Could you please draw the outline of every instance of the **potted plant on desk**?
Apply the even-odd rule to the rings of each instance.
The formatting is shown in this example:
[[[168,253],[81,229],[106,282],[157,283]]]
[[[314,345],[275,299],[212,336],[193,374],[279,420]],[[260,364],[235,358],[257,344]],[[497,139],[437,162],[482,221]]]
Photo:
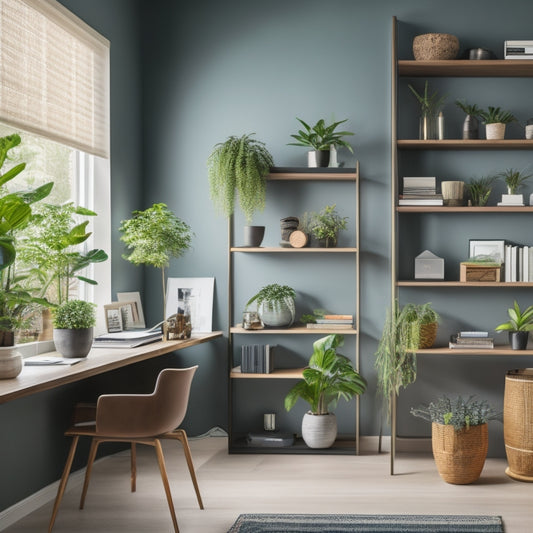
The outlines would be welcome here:
[[[58,306],[53,309],[53,322],[54,328],[53,335],[54,343],[58,352],[67,358],[80,357],[86,357],[91,348],[93,340],[93,328],[96,322],[95,309],[95,304],[82,300],[73,299]]]
[[[510,320],[497,326],[494,330],[499,331],[509,331],[509,341],[513,350],[525,350],[528,344],[529,332],[533,330],[533,306],[529,306],[522,312],[516,300],[515,300],[512,308],[507,309]]]
[[[335,414],[328,410],[335,407],[341,397],[347,400],[364,393],[367,385],[365,379],[355,370],[347,357],[337,353],[336,348],[343,344],[343,336],[336,334],[332,334],[317,340],[313,344],[313,351],[308,366],[303,372],[303,380],[299,382],[290,390],[285,399],[285,407],[287,411],[291,410],[300,397],[309,404],[310,410],[306,412],[302,421],[302,436],[306,444],[311,448],[329,448],[335,440],[337,435],[337,426]]]

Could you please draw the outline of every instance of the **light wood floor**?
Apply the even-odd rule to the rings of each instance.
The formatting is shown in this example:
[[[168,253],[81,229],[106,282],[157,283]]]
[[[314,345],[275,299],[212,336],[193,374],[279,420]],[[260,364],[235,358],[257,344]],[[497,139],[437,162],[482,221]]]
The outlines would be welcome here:
[[[533,531],[533,484],[513,481],[504,474],[506,461],[502,459],[487,459],[480,481],[473,485],[457,486],[447,484],[438,477],[432,457],[428,454],[398,455],[396,476],[389,476],[389,454],[366,453],[359,456],[275,455],[227,455],[225,437],[211,437],[191,441],[192,453],[206,510],[199,510],[181,451],[174,449],[178,444],[168,441],[163,443],[176,510],[181,533],[225,533],[240,513],[259,512],[304,513],[415,514],[482,514],[503,516],[506,533],[525,533]],[[53,533],[156,533],[173,531],[153,449],[139,446],[137,493],[129,493],[129,454],[121,453],[99,461],[95,465],[84,511],[77,509],[81,487],[74,487],[65,494]],[[46,531],[52,506],[51,502],[5,530],[9,533],[37,533]]]

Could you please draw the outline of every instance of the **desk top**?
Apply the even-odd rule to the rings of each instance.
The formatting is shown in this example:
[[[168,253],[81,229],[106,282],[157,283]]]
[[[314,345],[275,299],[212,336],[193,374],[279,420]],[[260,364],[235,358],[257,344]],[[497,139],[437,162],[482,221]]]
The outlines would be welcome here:
[[[0,404],[19,398],[81,380],[86,378],[175,351],[207,342],[222,335],[221,330],[209,333],[193,335],[190,339],[173,341],[161,341],[134,348],[93,348],[85,360],[70,366],[62,365],[40,366],[25,366],[17,377],[12,379],[0,380]],[[56,352],[49,352],[49,356],[60,355]]]

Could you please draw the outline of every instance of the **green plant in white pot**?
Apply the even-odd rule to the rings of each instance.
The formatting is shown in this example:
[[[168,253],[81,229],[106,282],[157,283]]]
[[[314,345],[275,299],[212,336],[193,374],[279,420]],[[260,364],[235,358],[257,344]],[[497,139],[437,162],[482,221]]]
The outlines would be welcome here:
[[[286,285],[270,284],[261,288],[258,293],[251,297],[246,305],[246,309],[255,301],[259,316],[264,325],[268,327],[287,327],[291,326],[295,319],[295,298],[296,294],[293,288]]]
[[[502,204],[519,205],[523,205],[524,202],[523,195],[518,192],[525,182],[532,177],[532,175],[513,168],[509,168],[499,174],[503,179],[507,188],[507,195],[502,194]]]
[[[53,334],[54,342],[57,351],[65,357],[86,357],[91,348],[93,340],[93,329],[96,322],[95,308],[95,304],[82,300],[73,299],[58,306],[53,309],[53,321],[54,329]]]
[[[302,436],[307,445],[312,448],[327,448],[331,446],[337,437],[337,426],[335,414],[329,411],[335,408],[339,400],[343,398],[348,401],[355,396],[365,393],[367,382],[353,367],[349,359],[343,355],[337,353],[336,349],[343,344],[344,337],[335,333],[317,340],[313,344],[313,351],[308,366],[303,372],[303,380],[299,382],[290,390],[285,399],[285,407],[287,411],[291,410],[300,397],[309,404],[310,409],[304,416],[302,423]]]

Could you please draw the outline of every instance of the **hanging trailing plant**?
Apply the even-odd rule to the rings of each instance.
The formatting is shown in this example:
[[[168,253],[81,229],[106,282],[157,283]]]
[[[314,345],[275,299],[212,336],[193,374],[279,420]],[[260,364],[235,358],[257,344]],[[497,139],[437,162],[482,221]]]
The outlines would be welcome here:
[[[233,215],[236,197],[248,223],[251,224],[253,214],[257,211],[262,211],[265,205],[266,183],[265,179],[274,163],[271,155],[263,142],[251,138],[253,133],[239,137],[231,136],[224,142],[217,144],[207,161],[210,192],[211,197],[216,207],[228,218]]]

